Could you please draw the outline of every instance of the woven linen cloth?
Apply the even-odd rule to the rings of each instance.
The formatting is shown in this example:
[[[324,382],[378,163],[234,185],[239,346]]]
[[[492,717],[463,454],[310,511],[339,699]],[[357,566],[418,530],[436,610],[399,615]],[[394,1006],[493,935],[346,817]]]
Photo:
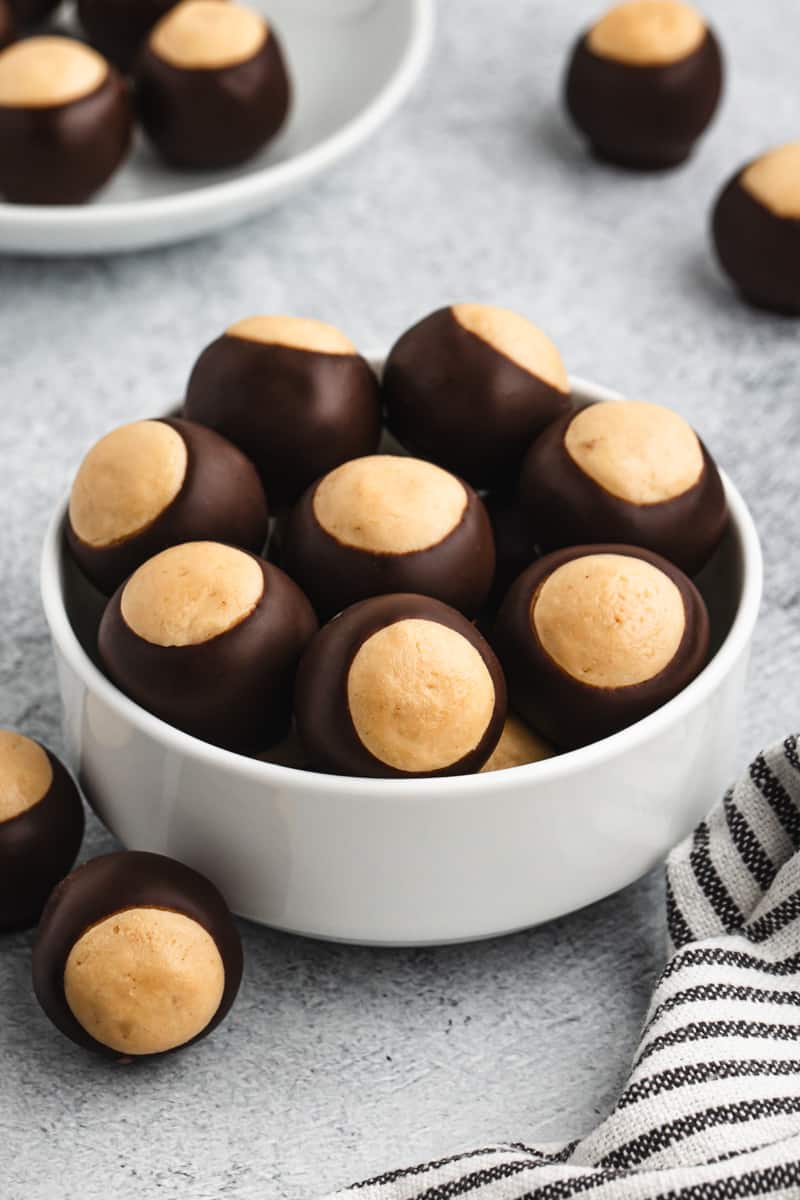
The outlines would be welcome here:
[[[562,1146],[515,1143],[496,1145],[383,1174],[337,1194],[350,1200],[561,1200],[588,1195],[593,1200],[734,1200],[747,1197],[800,1198],[800,853],[800,750],[798,737],[790,737],[755,759],[745,776],[667,861],[666,909],[672,955],[655,988],[628,1082],[610,1115],[588,1136]]]

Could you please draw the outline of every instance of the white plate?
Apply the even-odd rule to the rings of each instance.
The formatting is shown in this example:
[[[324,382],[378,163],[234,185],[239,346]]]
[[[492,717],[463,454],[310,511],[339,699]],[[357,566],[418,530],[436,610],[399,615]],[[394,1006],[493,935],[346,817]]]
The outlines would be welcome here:
[[[422,70],[432,41],[432,0],[253,0],[273,21],[287,55],[294,85],[294,104],[286,131],[250,163],[231,171],[195,174],[178,172],[161,165],[139,134],[130,160],[91,204],[82,206],[28,206],[0,204],[0,252],[51,255],[73,255],[134,250],[193,238],[222,228],[270,206],[347,155],[371,136],[404,100]]]

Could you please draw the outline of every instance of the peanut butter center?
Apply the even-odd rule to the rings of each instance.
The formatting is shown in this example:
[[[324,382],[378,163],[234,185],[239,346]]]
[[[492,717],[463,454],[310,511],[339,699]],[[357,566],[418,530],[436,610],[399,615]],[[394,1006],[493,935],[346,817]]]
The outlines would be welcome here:
[[[640,684],[658,675],[674,659],[685,633],[685,611],[681,593],[673,581],[658,568],[638,558],[614,554],[598,554],[576,558],[558,567],[543,583],[532,600],[531,624],[544,651],[569,675],[584,684],[600,688],[620,688]]]
[[[350,716],[360,741],[376,759],[396,769],[411,773],[434,772],[458,762],[479,744],[491,721],[495,706],[495,694],[491,675],[479,651],[461,634],[432,620],[403,618],[368,637],[354,656],[346,682]]]
[[[244,620],[254,611],[264,592],[264,577],[260,562],[244,552],[226,545],[210,542],[193,542],[172,547],[151,558],[134,572],[124,588],[121,599],[122,616],[129,628],[145,641],[164,647],[198,645],[226,633]]]
[[[387,455],[373,455],[347,462],[324,477],[315,491],[312,504],[315,517],[322,529],[343,544],[371,553],[402,554],[425,550],[442,542],[460,524],[468,503],[467,491],[457,478],[434,464],[418,459]]]
[[[159,908],[137,907],[115,913],[88,929],[74,944],[67,959],[64,975],[64,990],[68,1006],[80,1025],[97,1041],[124,1055],[159,1054],[183,1045],[203,1031],[216,1014],[224,992],[225,972],[220,953],[212,937],[199,923],[180,913]]]

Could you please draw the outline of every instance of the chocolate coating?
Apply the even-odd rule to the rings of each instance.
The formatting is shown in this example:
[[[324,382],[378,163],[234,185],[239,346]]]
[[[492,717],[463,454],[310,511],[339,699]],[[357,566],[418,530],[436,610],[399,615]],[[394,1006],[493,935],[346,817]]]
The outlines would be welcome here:
[[[64,994],[64,970],[71,948],[90,927],[116,913],[135,907],[160,908],[185,915],[205,929],[214,941],[224,965],[225,977],[222,999],[213,1018],[188,1046],[210,1033],[226,1016],[238,992],[243,966],[241,940],[225,901],[211,882],[191,868],[162,855],[133,851],[112,853],[91,860],[69,875],[53,892],[43,914],[33,952],[32,970],[34,991],[42,1009],[60,1031],[78,1045],[110,1058],[120,1058],[119,1053],[95,1040],[74,1017]]]
[[[727,527],[728,513],[724,490],[716,465],[701,442],[703,469],[697,483],[681,494],[661,503],[635,504],[611,494],[582,470],[565,449],[564,436],[573,418],[571,414],[553,423],[530,447],[521,472],[519,490],[521,505],[535,527],[543,551],[596,542],[617,542],[640,546],[667,558],[690,575],[696,574],[712,554]]]
[[[450,307],[435,311],[403,334],[392,348],[386,362],[382,384],[389,430],[411,452],[444,466],[480,489],[501,486],[515,473],[530,442],[548,423],[570,408],[569,397],[508,358],[457,322]]]
[[[35,804],[11,819],[0,822],[0,932],[28,928],[35,925],[52,889],[70,870],[78,854],[83,837],[85,821],[82,801],[76,785],[66,769],[54,755],[45,749],[52,772],[52,782],[45,796]]]
[[[26,29],[41,24],[53,13],[58,6],[59,0],[11,0],[11,8],[19,28]]]
[[[381,421],[378,383],[367,361],[359,355],[326,353],[252,341],[225,333],[204,350],[193,369],[187,389],[185,416],[215,429],[240,447],[255,462],[274,512],[293,504],[311,483],[341,463],[373,452],[379,442]]]
[[[261,551],[266,541],[269,521],[266,499],[257,473],[252,464],[238,448],[213,431],[193,422],[177,418],[162,418],[163,423],[178,431],[187,448],[188,456],[184,482],[177,496],[149,526],[128,538],[109,546],[94,547],[81,540],[73,529],[68,515],[65,530],[70,551],[84,573],[99,590],[109,596],[141,564],[165,548],[184,542],[199,540],[220,541],[257,553]]]
[[[495,492],[485,498],[485,504],[493,531],[496,553],[495,572],[487,607],[489,612],[495,612],[515,579],[540,556],[537,531],[534,523],[523,510],[515,493]]]
[[[287,735],[291,719],[292,691],[298,660],[318,626],[311,605],[295,583],[280,569],[258,558],[266,582],[262,597],[250,615],[219,636],[195,645],[159,646],[138,636],[127,624],[121,612],[122,585],[111,598],[101,620],[98,635],[99,657],[108,677],[136,703],[173,726],[210,743],[243,752],[257,752]]]
[[[757,307],[791,316],[800,316],[800,219],[777,215],[741,185],[741,176],[746,168],[742,168],[730,180],[717,198],[712,215],[712,232],[714,245],[721,265],[748,302]]]
[[[79,0],[77,5],[79,18],[91,44],[122,70],[127,72],[132,65],[139,50],[156,22],[173,7],[177,0],[112,0]]]
[[[389,593],[410,592],[433,597],[471,617],[475,616],[487,597],[493,578],[495,562],[494,538],[485,506],[472,488],[464,484],[467,500],[463,516],[452,532],[436,544],[422,550],[394,554],[372,552],[342,543],[321,526],[314,511],[314,497],[320,482],[310,487],[289,514],[281,540],[281,564],[310,599],[321,620],[326,620],[358,601]]]
[[[500,738],[507,710],[506,687],[502,670],[491,648],[472,624],[453,608],[427,596],[405,594],[376,597],[354,605],[323,627],[309,645],[301,661],[295,688],[295,713],[297,732],[314,767],[330,773],[378,778],[408,778],[413,776],[374,757],[359,738],[349,711],[348,696],[348,675],[356,655],[369,637],[397,621],[419,619],[438,623],[458,633],[478,651],[491,677],[495,699],[494,712],[483,736],[474,750],[441,770],[419,774],[439,776],[465,774],[478,770],[490,756]]]
[[[677,166],[689,156],[696,141],[709,124],[716,110],[722,90],[723,70],[721,51],[714,33],[709,28],[701,45],[687,57],[662,65],[634,65],[599,56],[588,47],[586,34],[575,45],[566,78],[565,97],[568,110],[577,127],[585,134],[598,157],[621,166],[642,170],[656,170]]]
[[[8,0],[0,0],[0,51],[16,39],[16,28],[13,13]]]
[[[547,555],[527,569],[512,586],[498,614],[491,642],[505,670],[511,706],[533,727],[560,749],[574,749],[604,738],[636,722],[671,699],[697,675],[706,662],[709,646],[709,623],[705,603],[694,585],[676,566],[660,556],[638,547],[621,545],[574,546]],[[639,684],[614,688],[589,686],[566,672],[545,652],[538,639],[530,617],[533,598],[544,581],[562,564],[587,555],[620,554],[643,560],[661,570],[677,586],[684,603],[685,628],[677,652],[662,671]]]
[[[84,203],[109,180],[129,152],[132,133],[132,116],[126,87],[118,73],[109,66],[109,74],[96,90],[74,102],[52,107],[14,107],[0,105],[0,194],[11,203],[64,205]]]
[[[173,66],[159,57],[149,44],[144,47],[136,65],[135,78],[137,107],[144,130],[161,156],[173,166],[189,169],[220,169],[237,165],[252,157],[280,130],[287,116],[290,102],[290,84],[280,45],[271,29],[263,45],[249,60],[219,69],[184,69]]]

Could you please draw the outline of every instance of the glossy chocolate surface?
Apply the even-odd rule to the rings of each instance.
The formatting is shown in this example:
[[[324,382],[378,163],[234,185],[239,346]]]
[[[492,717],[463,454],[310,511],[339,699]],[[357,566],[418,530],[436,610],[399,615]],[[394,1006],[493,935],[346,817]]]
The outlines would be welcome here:
[[[532,565],[512,586],[500,610],[490,640],[505,670],[511,706],[534,728],[561,750],[578,748],[615,733],[654,711],[684,688],[706,664],[709,647],[709,623],[705,603],[694,585],[679,569],[665,559],[639,547],[611,544],[572,547],[551,553]],[[617,688],[588,686],[564,671],[541,646],[531,619],[531,604],[538,589],[555,569],[572,559],[602,554],[626,555],[643,560],[660,569],[677,587],[684,602],[685,628],[677,653],[661,672],[640,684]]]
[[[210,743],[234,750],[256,753],[284,737],[290,727],[293,683],[299,658],[318,626],[309,601],[288,576],[276,566],[259,559],[265,581],[264,593],[253,611],[233,628],[203,643],[183,646],[159,646],[140,638],[125,622],[121,609],[122,586],[111,598],[102,617],[98,635],[99,657],[108,677],[132,700],[173,726]]]
[[[321,527],[314,512],[315,485],[307,491],[290,513],[281,537],[281,564],[308,596],[322,620],[326,620],[358,601],[380,595],[411,592],[433,597],[471,617],[478,613],[491,587],[495,564],[494,538],[485,506],[473,489],[466,485],[467,504],[460,522],[442,541],[423,550],[397,554],[372,552],[344,544]]]
[[[60,106],[36,108],[0,106],[0,195],[11,203],[64,205],[84,203],[107,182],[129,152],[132,133],[132,115],[126,86],[116,71],[110,67],[108,76],[96,90],[81,99]]]
[[[478,770],[489,757],[500,738],[506,715],[506,688],[502,670],[491,648],[474,626],[454,609],[426,596],[405,594],[381,596],[358,603],[324,626],[309,645],[301,661],[295,692],[295,715],[298,735],[315,769],[331,773],[378,778],[408,778],[414,775],[390,766],[373,756],[359,738],[349,712],[347,687],[349,670],[358,651],[370,636],[389,625],[406,619],[418,619],[436,622],[462,635],[480,654],[490,674],[495,694],[495,710],[484,735],[472,752],[441,770],[423,774],[439,776],[466,774]]]
[[[226,1016],[238,992],[242,971],[242,949],[239,935],[225,901],[212,883],[193,869],[164,856],[145,852],[117,852],[93,859],[68,876],[54,891],[43,914],[33,953],[33,988],[41,1006],[56,1028],[77,1044],[111,1058],[120,1058],[120,1053],[95,1040],[73,1016],[64,994],[64,970],[71,948],[89,928],[117,912],[136,907],[161,908],[185,915],[203,927],[213,939],[223,963],[225,975],[223,996],[214,1017],[194,1039],[175,1049],[182,1049],[210,1033]]]
[[[741,170],[728,183],[716,201],[712,219],[713,240],[720,263],[747,301],[758,307],[792,316],[800,316],[800,219],[778,216],[741,185]]]
[[[263,549],[268,533],[268,511],[265,496],[256,470],[244,454],[227,440],[201,425],[178,418],[163,418],[163,422],[176,430],[184,440],[188,453],[186,475],[179,493],[154,521],[139,533],[108,547],[94,547],[81,540],[73,530],[68,516],[65,528],[70,551],[90,581],[108,596],[141,564],[164,549],[183,542],[202,540],[224,542],[258,554]]]
[[[49,791],[40,801],[11,819],[0,822],[0,932],[26,928],[35,925],[52,889],[70,870],[80,849],[84,831],[84,811],[80,795],[72,778],[58,759],[46,751],[53,775]]]
[[[570,397],[529,372],[458,323],[450,308],[443,308],[423,319],[401,336],[388,355],[382,382],[389,429],[408,451],[444,466],[479,488],[505,486],[517,470],[531,440],[551,421],[569,409]]]
[[[727,527],[728,515],[724,490],[717,468],[701,442],[704,466],[698,482],[676,498],[655,504],[635,504],[610,494],[574,462],[563,443],[572,416],[556,421],[531,445],[521,472],[519,490],[521,505],[536,528],[541,548],[547,551],[567,546],[598,542],[626,543],[646,548],[672,561],[688,574],[695,575],[712,554]]]
[[[253,156],[280,130],[287,116],[290,100],[290,84],[282,53],[274,33],[270,32],[263,45],[250,60],[219,69],[180,69],[162,60],[148,45],[141,52],[135,70],[136,102],[143,128],[161,156],[173,166],[190,169],[218,169],[238,165]]]
[[[144,41],[157,21],[175,5],[176,0],[101,0],[78,0],[77,6],[79,18],[90,43],[123,71],[129,71]]]
[[[692,54],[668,64],[648,66],[634,65],[599,56],[590,50],[585,35],[578,40],[569,65],[565,86],[566,104],[573,121],[588,139],[596,156],[619,165],[642,170],[667,168],[679,164],[688,157],[696,140],[709,124],[716,110],[722,90],[723,68],[720,48],[712,31],[708,30],[704,41]]]
[[[345,461],[372,453],[378,446],[381,425],[379,385],[367,361],[359,355],[323,353],[259,342],[224,334],[204,350],[190,375],[185,406],[186,416],[220,432],[241,448],[258,467],[273,512],[291,505],[317,479]]]

